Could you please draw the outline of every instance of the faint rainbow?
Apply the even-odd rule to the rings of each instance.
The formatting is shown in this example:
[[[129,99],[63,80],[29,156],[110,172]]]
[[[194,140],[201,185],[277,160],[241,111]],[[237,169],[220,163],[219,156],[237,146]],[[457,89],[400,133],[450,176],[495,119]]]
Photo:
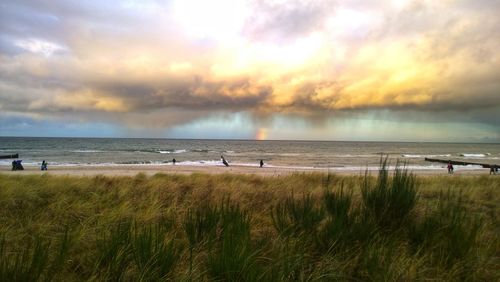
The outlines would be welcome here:
[[[267,138],[267,129],[263,128],[259,128],[256,133],[255,135],[255,139],[258,140],[266,140]]]

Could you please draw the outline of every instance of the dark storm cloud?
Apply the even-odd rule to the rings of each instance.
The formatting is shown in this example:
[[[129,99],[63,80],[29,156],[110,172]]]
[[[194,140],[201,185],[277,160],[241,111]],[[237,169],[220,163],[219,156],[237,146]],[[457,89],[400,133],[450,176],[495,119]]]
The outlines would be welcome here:
[[[107,111],[128,111],[147,112],[152,110],[176,108],[190,110],[204,109],[209,110],[248,110],[257,109],[271,93],[272,89],[265,87],[255,87],[249,80],[241,79],[233,81],[220,81],[216,82],[204,81],[197,76],[190,79],[177,80],[172,78],[164,78],[160,81],[149,81],[148,83],[130,82],[126,79],[106,81],[69,81],[63,77],[59,78],[55,75],[47,76],[37,76],[10,74],[0,78],[0,96],[3,100],[0,104],[18,111],[54,112],[65,111],[78,111],[79,108],[92,111],[93,101],[87,108],[85,102],[91,98],[102,99],[108,98],[118,101],[123,105],[123,109],[111,109]],[[106,110],[97,106],[96,111]],[[37,96],[32,95],[37,92]]]
[[[196,77],[190,80],[180,81],[171,80],[170,82],[158,82],[149,85],[139,84],[131,84],[121,81],[117,81],[112,83],[100,84],[94,85],[99,92],[106,93],[114,97],[121,99],[134,110],[141,111],[145,111],[153,109],[171,108],[194,109],[219,110],[225,109],[230,110],[244,110],[256,108],[265,100],[272,91],[264,87],[254,87],[248,80],[208,82]]]

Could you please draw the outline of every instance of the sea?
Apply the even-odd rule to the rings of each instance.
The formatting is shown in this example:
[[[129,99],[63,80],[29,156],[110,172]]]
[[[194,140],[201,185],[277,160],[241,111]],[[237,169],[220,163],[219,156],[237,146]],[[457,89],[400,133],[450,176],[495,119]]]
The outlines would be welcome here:
[[[446,164],[426,162],[424,158],[431,158],[493,164],[500,164],[500,144],[400,142],[288,141],[224,140],[164,139],[132,138],[52,138],[30,137],[0,137],[0,155],[19,154],[19,158],[24,166],[39,166],[44,159],[49,163],[49,167],[66,166],[125,166],[172,165],[172,160],[176,159],[176,165],[195,166],[222,166],[221,155],[227,160],[230,165],[256,167],[262,159],[267,167],[276,167],[318,170],[369,170],[378,168],[381,158],[387,158],[393,167],[398,163],[410,169],[428,170],[444,168]],[[455,166],[455,169],[475,169],[481,166],[469,165],[467,166]],[[0,161],[0,166],[10,166],[12,160],[4,159]]]

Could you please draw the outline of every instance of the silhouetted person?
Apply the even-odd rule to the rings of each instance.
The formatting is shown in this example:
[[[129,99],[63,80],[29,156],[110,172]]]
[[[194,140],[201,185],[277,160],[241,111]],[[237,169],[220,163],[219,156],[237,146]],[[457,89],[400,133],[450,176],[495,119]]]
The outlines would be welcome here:
[[[228,163],[223,156],[221,154],[221,160],[223,164],[227,167],[230,165]]]
[[[43,159],[41,166],[41,170],[44,171],[45,170],[46,172],[47,168],[48,163],[44,160]]]
[[[498,166],[494,165],[490,167],[490,176],[491,174],[496,175],[494,174],[498,173]]]
[[[260,168],[262,168],[264,164],[263,160],[260,160]]]
[[[453,174],[454,169],[452,163],[451,165],[451,161],[450,160],[447,166],[448,172],[449,174]]]
[[[24,170],[24,168],[21,163],[23,161],[21,160],[16,160],[12,162],[12,170]]]
[[[172,161],[173,165],[177,164],[176,163],[176,161],[175,157]]]

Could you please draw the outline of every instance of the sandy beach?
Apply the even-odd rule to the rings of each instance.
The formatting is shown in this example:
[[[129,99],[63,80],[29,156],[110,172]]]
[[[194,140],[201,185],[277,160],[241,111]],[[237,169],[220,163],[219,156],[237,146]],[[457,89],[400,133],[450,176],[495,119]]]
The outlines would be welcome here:
[[[364,173],[364,169],[355,169],[347,170],[343,168],[333,168],[329,169],[315,168],[296,168],[274,167],[263,167],[263,168],[247,166],[232,166],[228,167],[220,166],[200,166],[178,165],[122,165],[118,166],[49,166],[49,171],[40,171],[40,168],[36,166],[25,166],[25,170],[21,171],[11,171],[9,166],[0,166],[0,173],[11,174],[42,174],[46,173],[58,175],[67,175],[84,176],[88,175],[131,176],[139,173],[143,173],[147,175],[153,175],[157,173],[174,174],[190,174],[194,173],[217,174],[227,173],[242,174],[254,174],[262,176],[273,176],[286,175],[294,173],[331,173],[345,175],[359,175]],[[489,169],[456,168],[454,176],[465,175],[489,175]],[[414,173],[418,175],[447,175],[446,168],[440,169],[409,169]],[[376,169],[370,168],[370,173],[376,173]]]

